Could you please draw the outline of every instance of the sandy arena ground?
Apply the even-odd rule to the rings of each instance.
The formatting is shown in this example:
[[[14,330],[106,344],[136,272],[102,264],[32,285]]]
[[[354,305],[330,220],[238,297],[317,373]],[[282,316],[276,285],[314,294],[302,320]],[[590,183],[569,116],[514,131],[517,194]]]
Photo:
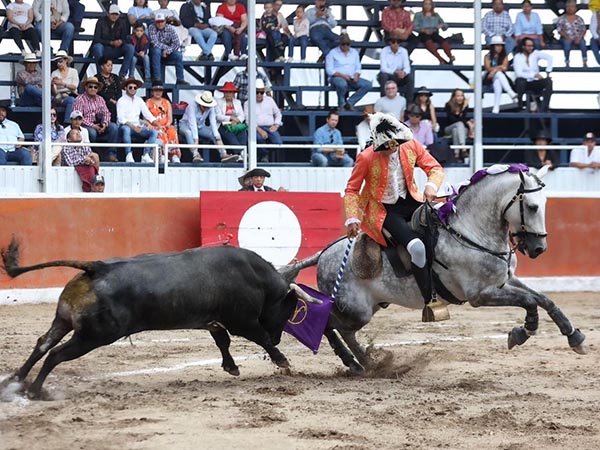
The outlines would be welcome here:
[[[545,313],[540,312],[540,333],[518,349],[507,350],[506,333],[524,320],[524,311],[513,308],[474,309],[468,306],[451,308],[452,320],[437,324],[421,324],[420,313],[393,306],[379,313],[361,335],[362,343],[388,344],[381,370],[371,377],[350,378],[325,341],[317,357],[286,334],[279,347],[294,365],[291,374],[281,373],[254,344],[234,337],[231,351],[240,366],[241,376],[236,378],[221,371],[219,353],[207,331],[145,332],[132,337],[133,345],[124,340],[57,367],[44,384],[53,401],[31,401],[5,392],[0,407],[0,449],[339,449],[485,449],[596,450],[600,448],[600,387],[598,347],[600,294],[551,294],[568,317],[585,333],[592,352],[584,357],[573,352]],[[48,329],[54,314],[55,304],[0,306],[0,379],[24,363],[39,336]],[[40,362],[31,374],[38,374]]]

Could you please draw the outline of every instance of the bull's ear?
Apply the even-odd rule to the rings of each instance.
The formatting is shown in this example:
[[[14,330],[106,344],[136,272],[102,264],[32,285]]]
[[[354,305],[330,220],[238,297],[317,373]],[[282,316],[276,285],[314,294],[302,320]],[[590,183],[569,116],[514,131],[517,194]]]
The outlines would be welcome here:
[[[541,179],[548,173],[550,166],[548,165],[544,165],[541,169],[540,168],[536,174],[537,177]]]

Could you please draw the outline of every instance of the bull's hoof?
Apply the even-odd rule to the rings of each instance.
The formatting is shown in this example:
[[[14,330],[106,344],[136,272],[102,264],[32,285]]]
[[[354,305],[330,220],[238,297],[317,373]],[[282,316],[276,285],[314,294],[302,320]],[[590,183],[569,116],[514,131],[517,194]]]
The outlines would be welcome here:
[[[529,337],[525,328],[521,327],[514,327],[508,334],[508,349],[511,349],[517,345],[521,345],[525,343]]]
[[[240,374],[239,368],[236,366],[232,367],[223,367],[223,370],[233,376],[239,376]]]
[[[576,329],[572,335],[568,336],[569,345],[572,349],[572,350],[579,354],[585,354],[589,353],[589,346],[585,342],[585,335],[578,329]]]

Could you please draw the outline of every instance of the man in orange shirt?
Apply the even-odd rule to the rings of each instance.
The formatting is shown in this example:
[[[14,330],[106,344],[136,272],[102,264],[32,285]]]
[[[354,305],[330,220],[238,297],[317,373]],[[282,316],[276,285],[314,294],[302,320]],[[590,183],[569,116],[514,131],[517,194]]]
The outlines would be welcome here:
[[[344,201],[348,237],[356,237],[360,228],[383,247],[389,244],[383,234],[383,228],[391,235],[392,240],[406,248],[411,258],[412,271],[426,303],[432,300],[431,274],[427,266],[425,245],[409,225],[412,214],[424,201],[434,201],[445,174],[440,164],[415,140],[409,128],[390,115],[381,113],[376,113],[370,116],[370,125],[373,144],[358,155],[354,169],[346,187]],[[414,176],[414,166],[420,167],[427,175],[427,181],[423,193],[419,192]]]

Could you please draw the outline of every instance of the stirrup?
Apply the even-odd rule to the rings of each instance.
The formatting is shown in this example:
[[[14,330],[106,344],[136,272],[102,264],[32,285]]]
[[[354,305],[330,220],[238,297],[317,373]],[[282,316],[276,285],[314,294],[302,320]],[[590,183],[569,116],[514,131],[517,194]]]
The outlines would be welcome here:
[[[448,311],[447,305],[441,302],[436,297],[431,300],[431,302],[425,305],[422,312],[422,322],[437,322],[444,321],[450,319],[449,309]]]

